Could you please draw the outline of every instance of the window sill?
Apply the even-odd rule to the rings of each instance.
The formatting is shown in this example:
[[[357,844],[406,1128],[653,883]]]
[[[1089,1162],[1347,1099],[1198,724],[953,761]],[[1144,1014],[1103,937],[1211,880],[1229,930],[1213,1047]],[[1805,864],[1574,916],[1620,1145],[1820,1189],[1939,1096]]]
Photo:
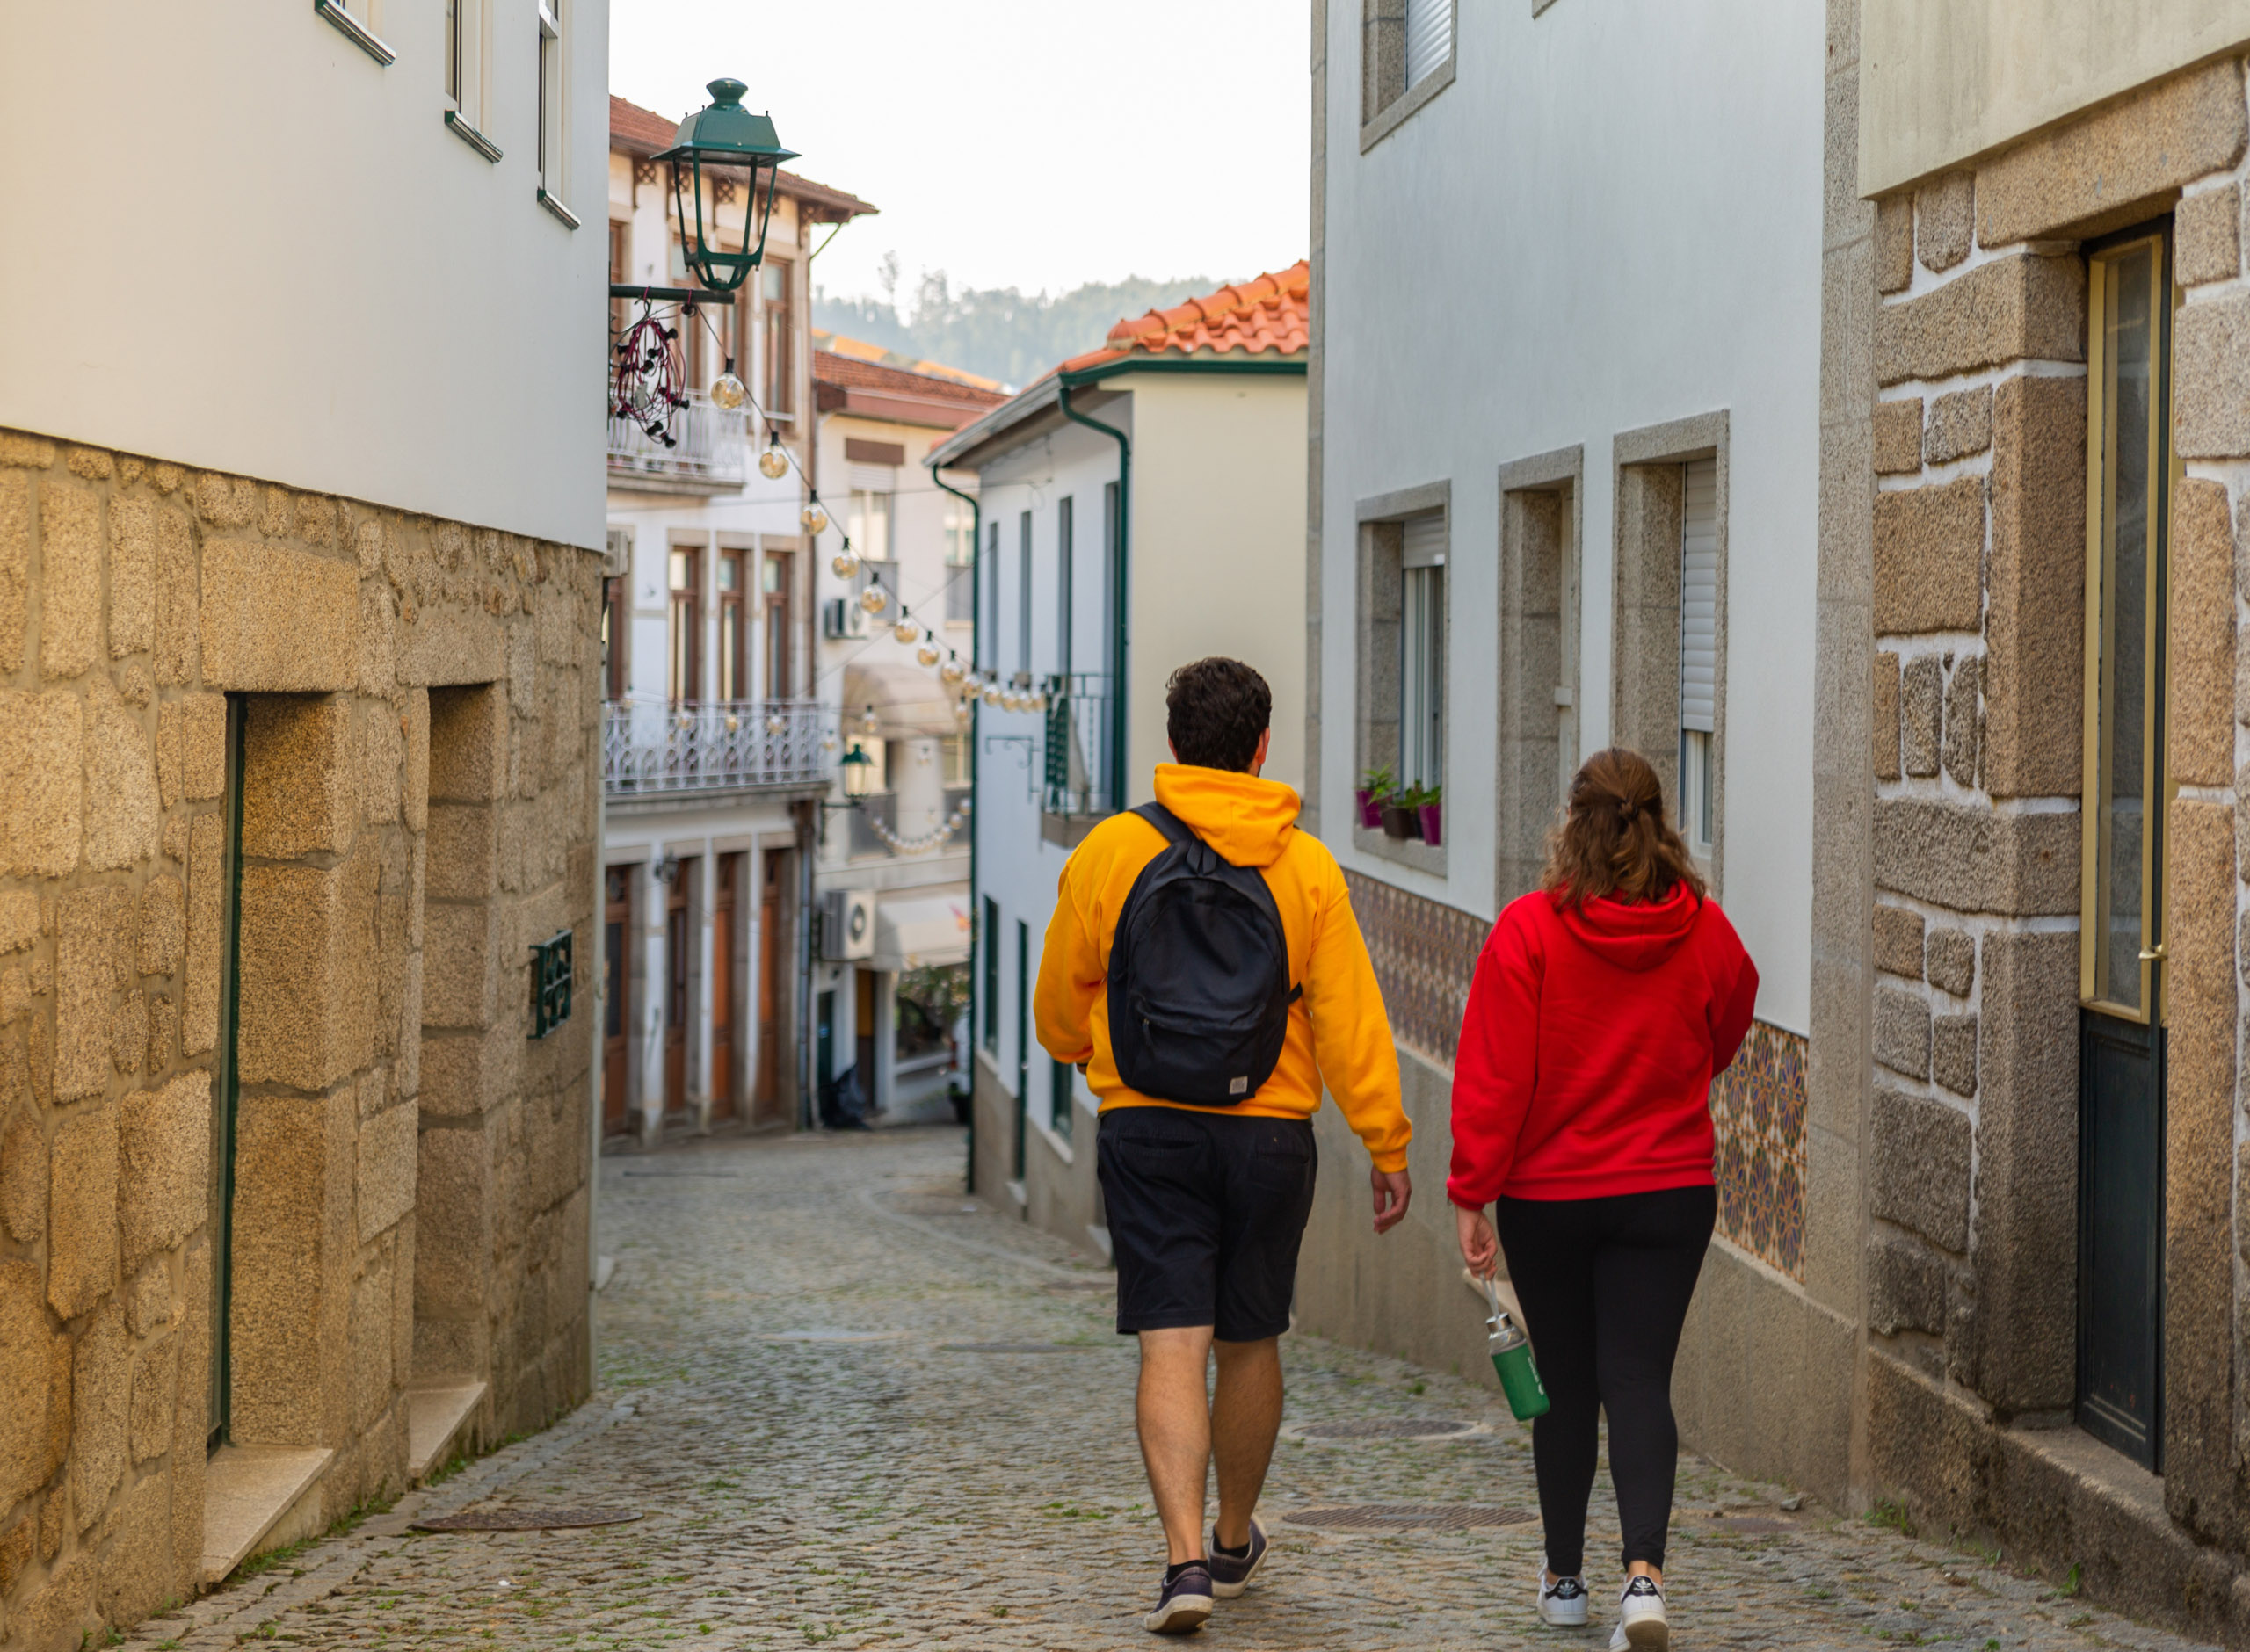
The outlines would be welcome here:
[[[379,64],[388,66],[396,61],[396,52],[354,18],[336,0],[314,0],[314,11]]]
[[[537,199],[541,206],[570,229],[575,230],[581,227],[581,221],[558,199],[541,187],[536,189]]]
[[[1054,1130],[1050,1123],[1033,1116],[1027,1119],[1039,1137],[1043,1140],[1048,1148],[1066,1165],[1075,1165],[1075,1156],[1072,1143],[1069,1138]]]
[[[1442,844],[1435,848],[1417,839],[1395,839],[1378,830],[1371,830],[1354,822],[1353,829],[1354,848],[1363,853],[1373,855],[1441,879],[1448,877],[1447,849]]]
[[[1360,150],[1363,156],[1454,83],[1456,76],[1457,54],[1449,55],[1446,62],[1393,100],[1391,104],[1361,127]]]
[[[444,120],[448,128],[489,163],[498,163],[503,157],[503,151],[456,110],[448,110],[444,112]]]

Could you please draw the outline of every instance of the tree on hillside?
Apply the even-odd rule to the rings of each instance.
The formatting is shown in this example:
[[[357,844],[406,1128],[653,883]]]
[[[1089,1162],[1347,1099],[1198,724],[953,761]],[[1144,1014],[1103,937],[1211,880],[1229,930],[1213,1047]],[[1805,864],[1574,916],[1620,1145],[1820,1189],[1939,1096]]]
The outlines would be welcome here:
[[[909,308],[897,303],[896,257],[889,254],[883,262],[881,297],[838,298],[816,290],[813,325],[901,352],[995,378],[1013,388],[1027,384],[1065,359],[1099,347],[1115,322],[1215,289],[1219,281],[1199,276],[1162,282],[1132,276],[1121,282],[1085,284],[1058,295],[1027,294],[1013,287],[954,289],[942,270],[924,274]]]

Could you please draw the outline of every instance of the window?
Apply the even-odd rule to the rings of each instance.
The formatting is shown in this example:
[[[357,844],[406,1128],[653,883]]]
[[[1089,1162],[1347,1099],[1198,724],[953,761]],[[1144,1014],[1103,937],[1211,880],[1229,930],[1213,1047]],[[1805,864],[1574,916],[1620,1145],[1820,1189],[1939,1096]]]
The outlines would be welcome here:
[[[631,228],[629,221],[613,221],[609,226],[609,281],[613,286],[624,285],[630,280]],[[631,323],[632,303],[628,301],[613,298],[610,302],[611,345],[613,350]]]
[[[1015,664],[1019,672],[1028,675],[1032,668],[1033,606],[1033,548],[1032,512],[1025,510],[1020,517],[1018,614],[1018,646]]]
[[[1057,593],[1056,673],[1067,678],[1072,671],[1074,578],[1073,562],[1073,500],[1067,496],[1059,501],[1057,528]]]
[[[565,105],[564,62],[560,15],[564,0],[537,0],[538,37],[537,172],[542,198],[559,205],[563,191],[565,139],[563,116]]]
[[[969,786],[973,781],[969,765],[968,742],[962,735],[946,735],[940,738],[942,785],[947,790]]]
[[[1713,837],[1714,744],[1716,696],[1717,581],[1717,466],[1715,459],[1701,459],[1683,466],[1680,560],[1679,824],[1692,851],[1708,859]]]
[[[998,905],[992,897],[983,897],[982,926],[983,965],[980,997],[981,1038],[984,1048],[997,1058],[998,1048],[1000,965],[998,949],[1001,924]]]
[[[847,508],[846,531],[852,541],[853,548],[864,562],[888,562],[891,554],[891,493],[887,486],[880,491],[860,486],[864,479],[854,475]],[[898,589],[894,581],[885,579],[886,587],[896,596]],[[869,467],[852,467],[854,473]]]
[[[1000,527],[997,520],[989,525],[983,589],[986,608],[976,643],[975,651],[978,665],[997,669],[1000,604],[999,582]]]
[[[1101,670],[1105,677],[1114,677],[1117,671],[1115,626],[1113,607],[1118,591],[1117,576],[1121,518],[1121,495],[1118,482],[1113,482],[1104,484],[1102,587],[1100,605],[1100,634],[1101,638]]]
[[[1446,65],[1453,55],[1454,0],[1405,0],[1405,84],[1410,91]]]
[[[795,356],[794,347],[792,264],[788,260],[769,257],[761,265],[765,390],[765,408],[770,415],[788,417],[794,413],[793,392]]]
[[[668,698],[676,704],[700,699],[700,547],[673,547],[669,558],[670,652],[668,678]]]
[[[723,702],[751,699],[748,677],[745,565],[750,553],[740,550],[721,550],[718,562],[719,606],[717,647],[717,698]]]
[[[792,697],[794,686],[790,619],[794,554],[768,552],[764,560],[762,591],[764,603],[766,687],[767,699],[785,701]]]
[[[2165,236],[2145,232],[2089,256],[2090,373],[2087,656],[2098,672],[2085,793],[2091,799],[2082,928],[2081,996],[2135,1021],[2149,1017],[2161,936],[2163,868],[2165,556],[2168,342],[2166,325],[2169,286]]]
[[[463,108],[462,65],[462,45],[461,35],[463,0],[445,0],[443,16],[445,91],[449,105],[456,111]]]
[[[1445,743],[1446,515],[1442,512],[1430,512],[1407,518],[1402,525],[1400,735],[1399,785],[1436,787],[1442,784]]]

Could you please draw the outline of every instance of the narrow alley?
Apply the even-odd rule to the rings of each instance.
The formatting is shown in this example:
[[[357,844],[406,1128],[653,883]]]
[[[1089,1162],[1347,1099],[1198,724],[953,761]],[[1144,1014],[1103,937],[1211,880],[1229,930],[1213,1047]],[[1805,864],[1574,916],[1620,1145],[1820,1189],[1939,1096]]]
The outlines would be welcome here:
[[[601,1161],[601,1249],[616,1264],[599,1300],[601,1390],[579,1411],[358,1525],[139,1630],[135,1652],[267,1641],[301,1647],[1120,1648],[1150,1644],[1137,1624],[1162,1559],[1129,1424],[1134,1355],[1109,1329],[1108,1272],[959,1192],[962,1139],[954,1129],[727,1141]],[[1604,1645],[1608,1623],[1571,1634],[1535,1627],[1525,1587],[1541,1553],[1528,1439],[1489,1388],[1333,1344],[1290,1337],[1288,1419],[1262,1508],[1277,1545],[1259,1586],[1220,1610],[1203,1641],[1258,1648]],[[1684,1648],[1847,1648],[1880,1641],[1965,1647],[2185,1647],[1980,1558],[1808,1504],[1684,1457],[1673,1550],[1675,1633]],[[411,1522],[491,1511],[631,1510],[642,1518],[602,1527],[496,1532],[413,1532]],[[1606,1550],[1603,1482],[1589,1559]]]

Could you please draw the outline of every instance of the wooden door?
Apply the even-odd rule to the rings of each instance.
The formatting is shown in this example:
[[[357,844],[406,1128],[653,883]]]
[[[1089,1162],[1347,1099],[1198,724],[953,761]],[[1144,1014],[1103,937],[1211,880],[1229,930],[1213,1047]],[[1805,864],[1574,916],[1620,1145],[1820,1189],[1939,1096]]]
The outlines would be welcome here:
[[[633,932],[631,897],[634,874],[631,867],[619,866],[605,869],[605,974],[603,1119],[605,1134],[618,1134],[628,1129],[628,1029],[632,1024],[628,1004],[630,974],[629,939]]]
[[[664,1055],[664,1109],[668,1114],[684,1112],[686,1100],[687,1042],[692,1008],[692,954],[694,938],[688,896],[695,871],[695,861],[681,860],[668,892],[666,917]]]
[[[730,1118],[736,1113],[737,1056],[735,1043],[736,950],[737,944],[737,888],[743,856],[735,852],[716,857],[712,909],[711,1075],[710,1078],[711,1115],[714,1119]]]
[[[756,1098],[760,1112],[778,1112],[782,1103],[782,1010],[788,1000],[782,978],[788,959],[783,935],[783,895],[790,857],[788,851],[769,850],[765,853],[759,913],[757,967],[758,1067]]]

